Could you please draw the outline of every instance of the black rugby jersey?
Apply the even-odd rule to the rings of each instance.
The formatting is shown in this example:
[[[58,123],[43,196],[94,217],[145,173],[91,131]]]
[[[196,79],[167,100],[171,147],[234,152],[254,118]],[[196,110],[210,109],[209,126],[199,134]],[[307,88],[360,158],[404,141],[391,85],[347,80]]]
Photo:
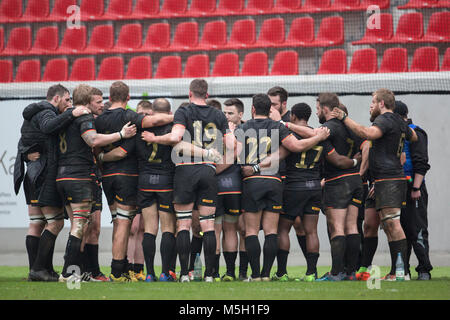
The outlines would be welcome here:
[[[230,132],[227,120],[224,113],[210,106],[204,105],[198,105],[191,103],[190,105],[180,108],[178,108],[174,115],[174,125],[181,125],[185,127],[186,131],[183,140],[205,149],[215,149],[219,151],[223,151],[223,136]],[[176,165],[180,165],[207,164],[214,165],[213,161],[203,161],[203,159],[186,156],[183,156],[183,159],[178,159]]]
[[[145,116],[128,109],[116,108],[118,109],[108,109],[96,118],[95,123],[98,132],[104,134],[108,134],[121,131],[122,127],[129,122],[136,125],[137,130],[142,130],[142,122]],[[118,174],[137,174],[137,159],[135,153],[135,137],[132,138],[118,141],[102,148],[105,153],[106,153],[120,146],[127,154],[125,158],[118,161],[108,162],[103,162],[103,176]]]
[[[354,155],[359,152],[360,146],[362,144],[363,140],[357,136],[346,127],[340,120],[333,118],[324,123],[323,126],[330,128],[330,135],[327,140],[332,144],[338,154],[353,158]],[[359,166],[347,169],[341,169],[334,166],[326,160],[325,162],[324,171],[324,175],[325,179],[329,179],[338,178],[342,176],[359,174]]]
[[[377,140],[373,140],[369,161],[370,172],[374,179],[397,178],[404,178],[404,174],[403,167],[400,162],[400,158],[403,150],[405,139],[410,140],[412,136],[412,131],[404,120],[399,115],[392,112],[387,112],[380,115],[374,120],[373,125],[381,129],[383,136]]]
[[[279,122],[266,118],[264,119],[253,119],[249,120],[245,123],[237,128],[234,133],[237,140],[243,144],[242,152],[239,156],[239,164],[252,165],[262,162],[273,151],[277,151],[283,140],[291,134],[285,126]],[[280,178],[278,170],[269,176]],[[254,177],[262,177],[260,174],[245,178],[243,180]]]
[[[174,169],[174,165],[171,158],[172,147],[170,146],[154,143],[148,143],[142,140],[140,131],[136,136],[135,140],[136,146],[136,151],[138,162],[139,174],[160,174],[169,175],[173,174]],[[154,133],[157,137],[171,132],[173,124],[167,124],[167,125],[145,129],[145,130]]]

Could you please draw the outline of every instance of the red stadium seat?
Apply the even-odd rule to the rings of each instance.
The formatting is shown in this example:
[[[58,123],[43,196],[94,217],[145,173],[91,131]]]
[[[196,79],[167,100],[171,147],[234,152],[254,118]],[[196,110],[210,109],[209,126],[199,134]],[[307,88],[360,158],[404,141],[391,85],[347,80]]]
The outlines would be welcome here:
[[[263,52],[252,52],[245,55],[242,70],[240,74],[242,76],[263,76],[268,75],[268,58],[267,53]]]
[[[11,60],[0,60],[0,83],[5,83],[14,81],[13,80],[13,65]]]
[[[218,77],[239,76],[239,58],[238,54],[234,53],[224,53],[220,54],[216,57],[212,73],[212,77]]]
[[[99,19],[103,16],[104,12],[104,1],[102,0],[81,0],[81,4],[80,8],[81,14],[81,19],[84,20],[94,20]]]
[[[251,19],[242,19],[244,20],[239,20],[234,23],[232,28],[231,35],[229,41],[227,45],[230,49],[234,49],[250,47],[254,45],[256,40],[255,29],[256,31],[255,21]]]
[[[313,46],[335,46],[340,45],[344,43],[344,19],[340,16],[333,16],[322,19],[316,39],[309,45]]]
[[[131,58],[128,64],[128,68],[125,79],[151,79],[152,77],[152,66],[151,57],[149,56],[138,56]]]
[[[120,31],[119,35],[118,40],[113,50],[116,52],[124,53],[129,52],[133,52],[140,49],[142,45],[142,24],[138,23],[134,24],[129,24],[123,25]]]
[[[270,74],[271,76],[286,75],[298,75],[299,71],[298,70],[298,55],[296,51],[280,51],[275,55],[272,68]]]
[[[77,5],[77,0],[55,0],[53,9],[51,13],[47,19],[49,21],[61,21],[66,20],[69,16],[73,14],[73,12],[67,12],[68,8],[71,6]]]
[[[346,51],[342,49],[333,49],[327,51],[323,54],[320,66],[317,74],[345,74],[347,71],[347,64]]]
[[[376,6],[380,8],[381,9],[386,9],[390,7],[390,0],[361,0],[360,10],[365,10],[370,6]]]
[[[59,48],[58,49],[58,54],[74,54],[81,53],[85,50],[87,42],[87,31],[86,26],[81,26],[80,29],[72,28],[66,29],[63,39]]]
[[[300,0],[276,0],[274,8],[274,13],[288,13],[297,12],[301,10],[302,1]]]
[[[67,81],[68,79],[68,63],[67,59],[63,58],[59,58],[57,59],[53,59],[48,61],[44,71],[44,75],[43,76],[42,81],[55,81],[53,82],[62,81]]]
[[[195,17],[208,16],[216,12],[216,0],[191,0],[190,9],[189,7],[188,15],[191,17]]]
[[[447,48],[445,52],[442,65],[440,71],[450,71],[450,48]]]
[[[31,27],[18,27],[11,30],[7,44],[5,49],[3,50],[2,55],[21,55],[25,54],[29,52],[31,48]]]
[[[205,50],[218,49],[226,46],[227,40],[227,27],[226,22],[222,20],[214,21],[207,22],[204,26],[202,36],[200,41],[199,48]]]
[[[132,7],[133,1],[131,0],[110,0],[108,8],[104,15],[103,14],[102,19],[114,20],[119,19],[128,19],[131,17],[132,11]]]
[[[422,13],[415,12],[413,13],[407,13],[402,15],[398,21],[396,33],[390,42],[399,43],[416,42],[421,40],[424,34],[423,29],[423,18]]]
[[[329,0],[306,0],[305,4],[304,5],[301,10],[303,12],[307,13],[311,13],[325,11],[329,11],[331,5],[331,1]]]
[[[209,56],[205,54],[199,54],[195,55],[189,56],[186,62],[185,68],[184,72],[183,77],[188,78],[196,78],[209,77],[210,71],[210,65]]]
[[[21,21],[25,22],[37,22],[42,21],[47,19],[50,11],[49,0],[28,0],[28,3],[24,14],[21,19]]]
[[[408,63],[407,48],[390,48],[385,50],[380,66],[378,73],[387,73],[404,72],[408,72]]]
[[[124,71],[124,62],[122,57],[107,57],[102,60],[97,77],[97,80],[119,80],[123,79]]]
[[[14,81],[17,82],[36,82],[40,81],[41,77],[41,66],[39,58],[34,60],[25,60],[20,63],[17,70],[16,76]]]
[[[244,11],[244,14],[252,15],[256,15],[268,13],[272,13],[272,11],[274,7],[273,0],[247,0],[247,5]]]
[[[283,18],[273,18],[269,19],[265,19],[260,29],[260,34],[256,43],[256,47],[274,47],[279,46],[284,43],[285,39],[285,26]]]
[[[147,33],[145,42],[140,51],[147,52],[164,49],[169,47],[170,43],[170,27],[169,23],[154,23],[149,26]]]
[[[390,41],[393,36],[393,21],[391,13],[382,13],[378,16],[372,15],[374,23],[372,26],[371,21],[367,21],[371,28],[370,29],[367,25],[364,37],[360,40],[352,42],[353,45],[363,44],[382,43]],[[379,23],[379,28],[375,25],[377,20]]]
[[[158,0],[137,0],[136,5],[132,13],[132,19],[139,19],[154,18],[158,17],[159,11],[160,13],[160,1]]]
[[[375,49],[370,48],[368,49],[361,49],[354,52],[348,73],[377,73],[377,54]]]
[[[4,30],[1,26],[0,29],[0,53],[4,48]]]
[[[334,0],[333,4],[331,6],[330,10],[336,12],[353,11],[360,10],[360,0]]]
[[[84,52],[93,54],[109,52],[113,48],[114,44],[114,31],[112,25],[96,25],[92,31],[89,44]]]
[[[286,45],[291,46],[302,46],[310,44],[314,41],[314,19],[311,17],[299,17],[301,18],[296,18],[292,21],[288,36],[286,41]]]
[[[431,15],[426,33],[423,38],[423,42],[450,42],[450,11],[444,11],[442,12],[435,12]]]
[[[59,43],[58,28],[54,26],[47,27],[43,27],[38,30],[34,44],[29,54],[46,54],[53,53],[57,50]]]
[[[72,65],[72,69],[69,80],[72,81],[90,81],[95,80],[95,62],[94,58],[79,58],[74,61]]]
[[[411,66],[409,72],[428,72],[439,71],[439,55],[438,48],[434,47],[422,47],[415,50],[412,61]]]
[[[245,1],[243,0],[219,0],[219,3],[217,8],[216,13],[221,16],[233,15],[234,14],[240,14],[242,13],[244,9],[244,5]]]
[[[155,78],[181,78],[182,74],[181,69],[181,57],[179,56],[163,56],[159,61],[155,76]]]
[[[162,6],[161,13],[160,14],[164,17],[170,17],[185,16],[187,11],[188,4],[188,0],[163,0],[163,4]]]
[[[399,9],[414,9],[431,8],[438,7],[438,0],[408,0],[410,1],[406,4],[401,6],[396,7]]]
[[[23,14],[22,1],[23,0],[4,0],[0,2],[0,23],[15,22],[19,21]]]
[[[178,24],[176,28],[174,38],[170,48],[175,51],[180,51],[189,50],[194,48],[198,46],[198,22],[183,22]]]

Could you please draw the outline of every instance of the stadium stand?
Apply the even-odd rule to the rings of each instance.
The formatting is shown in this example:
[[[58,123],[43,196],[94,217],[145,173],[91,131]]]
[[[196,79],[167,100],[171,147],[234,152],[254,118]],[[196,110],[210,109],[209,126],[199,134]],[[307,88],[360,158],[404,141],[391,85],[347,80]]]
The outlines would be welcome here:
[[[149,56],[137,56],[132,58],[131,58],[128,64],[128,69],[126,74],[125,79],[148,79],[152,78],[152,64],[151,57]]]
[[[272,68],[270,74],[271,76],[282,75],[298,75],[298,55],[296,51],[291,50],[289,51],[281,51],[277,53],[273,60]]]
[[[195,55],[189,56],[186,62],[185,69],[183,75],[183,77],[192,78],[196,78],[209,77],[210,71],[210,65],[209,56],[205,54],[198,54],[200,55]]]
[[[0,60],[0,82],[3,83],[12,82],[13,78],[13,64],[11,60]]]
[[[384,52],[383,56],[378,73],[386,73],[407,72],[408,70],[408,57],[406,48],[389,48]]]
[[[94,58],[90,57],[86,58],[79,58],[74,61],[72,67],[72,69],[69,80],[72,81],[90,81],[95,80],[95,62]]]
[[[230,53],[225,53],[219,54],[216,58],[213,69],[212,74],[213,77],[218,77],[239,76],[239,57],[237,53],[232,52]]]
[[[375,49],[371,48],[367,49],[361,49],[354,52],[351,63],[349,68],[348,73],[375,73],[377,70],[377,54]]]
[[[68,79],[68,60],[64,58],[55,58],[57,59],[52,59],[47,62],[42,80],[43,81],[54,81],[52,82],[67,81]]]
[[[342,49],[334,49],[325,51],[322,57],[321,63],[317,74],[343,74],[347,72],[347,60],[346,51]]]
[[[59,43],[58,28],[53,26],[43,27],[38,30],[34,44],[29,53],[30,54],[40,55],[54,52],[57,50]]]
[[[107,57],[102,60],[97,77],[97,80],[119,80],[123,79],[124,62],[122,57]]]
[[[57,54],[66,55],[82,53],[85,49],[87,45],[87,30],[86,26],[82,26],[78,29],[74,28],[69,28],[65,31],[62,42],[58,49],[55,53]]]
[[[255,52],[249,53],[245,56],[244,61],[240,75],[243,76],[263,76],[268,75],[268,57],[266,52],[261,51],[259,52]]]
[[[444,56],[442,65],[440,70],[443,71],[450,71],[450,48],[447,48]]]
[[[182,67],[181,58],[180,56],[164,56],[159,60],[155,76],[155,78],[180,78],[182,75],[182,70],[181,72]]]
[[[19,64],[15,79],[15,82],[36,82],[41,80],[41,64],[39,59],[34,59],[32,60],[24,60]]]
[[[438,49],[435,47],[422,47],[415,50],[413,57],[412,64],[411,62],[410,72],[430,72],[439,70],[439,64]]]

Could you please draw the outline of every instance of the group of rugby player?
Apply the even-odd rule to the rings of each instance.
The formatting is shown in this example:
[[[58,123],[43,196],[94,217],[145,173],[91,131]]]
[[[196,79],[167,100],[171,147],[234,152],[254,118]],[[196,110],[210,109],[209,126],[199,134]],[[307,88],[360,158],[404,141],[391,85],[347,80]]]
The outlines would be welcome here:
[[[376,245],[370,243],[381,224],[387,236],[392,259],[391,270],[384,280],[395,280],[395,262],[399,252],[406,262],[406,240],[399,218],[406,195],[406,182],[401,161],[405,139],[417,141],[416,133],[394,111],[395,95],[385,88],[373,92],[370,108],[372,126],[366,128],[351,119],[335,93],[319,93],[316,105],[320,128],[307,126],[312,110],[306,103],[299,103],[287,110],[287,91],[276,86],[266,93],[252,96],[251,119],[243,122],[244,104],[237,98],[225,100],[223,111],[208,99],[208,83],[197,78],[189,84],[189,103],[182,103],[173,115],[169,101],[163,98],[140,103],[136,112],[127,108],[130,87],[119,80],[110,86],[108,109],[103,103],[103,93],[98,89],[81,83],[71,93],[61,85],[50,86],[46,100],[25,107],[14,174],[16,194],[23,182],[30,220],[26,244],[29,260],[29,281],[106,281],[123,282],[143,280],[150,282],[159,280],[154,271],[157,232],[161,228],[160,250],[162,265],[159,281],[192,282],[195,255],[203,250],[205,265],[204,280],[208,282],[241,280],[248,281],[288,280],[287,261],[290,248],[289,233],[293,225],[308,267],[303,281],[367,280]],[[113,229],[111,274],[107,278],[100,270],[98,259],[102,187],[112,216]],[[319,279],[316,266],[319,256],[318,220],[320,210],[326,215],[332,262],[331,270]],[[58,276],[53,267],[53,253],[56,239],[64,224],[64,216],[70,220],[70,232],[67,242],[62,273]],[[358,213],[365,204],[364,219],[371,228],[365,228],[363,237],[358,229]],[[226,273],[221,277],[218,272],[221,248],[226,264]],[[260,267],[261,245],[258,236],[260,230],[264,231],[263,263]],[[271,269],[276,257],[278,271],[271,276]],[[239,253],[239,276],[235,276],[235,264]],[[137,268],[130,268],[128,259],[131,255]],[[180,267],[179,275],[174,271],[178,256]],[[146,277],[143,272],[142,255],[147,269]],[[251,266],[251,275],[247,277],[247,264]],[[364,240],[360,258],[361,236]]]

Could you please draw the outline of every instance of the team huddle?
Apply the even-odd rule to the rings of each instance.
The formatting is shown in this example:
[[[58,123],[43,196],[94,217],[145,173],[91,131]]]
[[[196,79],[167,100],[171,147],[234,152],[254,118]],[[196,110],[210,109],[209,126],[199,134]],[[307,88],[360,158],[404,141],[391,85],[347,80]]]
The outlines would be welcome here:
[[[335,93],[320,93],[315,104],[321,128],[312,128],[307,124],[312,112],[310,105],[300,102],[287,111],[287,91],[280,87],[271,88],[266,94],[257,94],[252,97],[251,119],[243,121],[244,105],[240,99],[232,98],[224,101],[224,111],[218,101],[208,100],[208,83],[196,78],[189,85],[189,102],[182,103],[172,115],[170,102],[164,98],[140,102],[136,112],[126,108],[130,98],[128,85],[118,80],[110,86],[108,108],[103,103],[103,91],[85,84],[77,85],[72,94],[62,85],[54,85],[48,89],[46,100],[25,107],[14,174],[16,194],[23,184],[30,220],[26,244],[29,260],[29,281],[173,281],[192,282],[195,256],[203,250],[205,266],[204,281],[288,281],[287,264],[290,247],[289,231],[294,227],[307,264],[304,281],[367,280],[378,242],[377,234],[380,224],[387,235],[391,257],[391,271],[383,280],[396,280],[396,258],[401,255],[409,277],[409,257],[411,249],[400,220],[410,190],[403,167],[405,143],[418,141],[416,131],[395,111],[397,103],[391,90],[379,89],[373,93],[370,108],[372,126],[364,127],[350,118],[346,108]],[[107,199],[113,225],[111,274],[107,277],[99,270],[98,251],[103,191]],[[320,210],[326,215],[332,262],[331,270],[321,277],[317,275],[319,244],[317,229]],[[130,231],[134,219],[140,219],[144,231],[138,246],[145,260],[146,276],[141,263],[136,269],[128,262]],[[52,262],[55,240],[63,227],[65,218],[71,221],[61,274],[55,273]],[[155,272],[156,238],[161,228],[160,250],[162,270],[158,278]],[[219,275],[219,264],[221,251],[226,262],[226,274]],[[265,243],[261,246],[258,235],[263,230]],[[234,274],[239,253],[239,275]],[[270,273],[276,258],[278,271]],[[177,256],[180,269],[176,272]]]

